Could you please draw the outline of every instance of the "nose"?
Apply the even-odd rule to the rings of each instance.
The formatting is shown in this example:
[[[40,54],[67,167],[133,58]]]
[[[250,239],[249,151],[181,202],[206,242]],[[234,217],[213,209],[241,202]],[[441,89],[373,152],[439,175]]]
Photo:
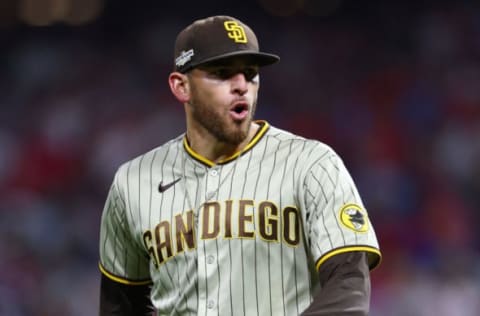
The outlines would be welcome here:
[[[230,78],[232,90],[232,92],[242,95],[246,93],[248,90],[248,81],[245,76],[241,71]]]

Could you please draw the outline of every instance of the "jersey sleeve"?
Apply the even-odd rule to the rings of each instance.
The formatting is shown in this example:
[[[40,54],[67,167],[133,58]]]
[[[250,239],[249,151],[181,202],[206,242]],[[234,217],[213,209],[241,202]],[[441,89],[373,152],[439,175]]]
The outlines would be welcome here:
[[[103,211],[101,220],[100,231],[100,242],[99,247],[100,257],[99,268],[104,275],[114,281],[125,284],[134,285],[151,284],[149,269],[149,262],[148,255],[135,239],[135,237],[130,228],[124,196],[119,188],[119,175],[117,173],[109,191]]]
[[[379,264],[381,255],[375,232],[353,180],[340,157],[331,149],[311,165],[306,174],[302,188],[304,200],[305,216],[305,233],[310,250],[316,261],[317,271],[327,259],[338,254],[353,251],[363,251],[367,253],[370,270]]]

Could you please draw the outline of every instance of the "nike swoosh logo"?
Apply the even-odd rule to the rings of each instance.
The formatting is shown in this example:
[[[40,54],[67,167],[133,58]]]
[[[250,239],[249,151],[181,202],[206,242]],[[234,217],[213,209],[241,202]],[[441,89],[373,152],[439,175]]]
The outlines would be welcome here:
[[[171,187],[181,180],[181,178],[179,178],[170,183],[163,185],[163,181],[161,181],[158,187],[159,192],[162,193],[164,192]]]

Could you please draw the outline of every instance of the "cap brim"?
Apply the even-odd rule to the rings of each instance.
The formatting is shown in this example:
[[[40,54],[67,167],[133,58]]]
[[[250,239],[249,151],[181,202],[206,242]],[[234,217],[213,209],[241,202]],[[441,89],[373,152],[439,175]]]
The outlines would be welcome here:
[[[191,64],[187,68],[182,70],[182,72],[186,72],[196,67],[210,63],[216,62],[227,61],[231,58],[236,57],[244,57],[249,60],[250,63],[261,67],[270,65],[275,63],[279,61],[280,57],[274,54],[266,53],[262,52],[243,50],[245,51],[237,51],[223,54],[213,57],[205,59],[197,63]]]

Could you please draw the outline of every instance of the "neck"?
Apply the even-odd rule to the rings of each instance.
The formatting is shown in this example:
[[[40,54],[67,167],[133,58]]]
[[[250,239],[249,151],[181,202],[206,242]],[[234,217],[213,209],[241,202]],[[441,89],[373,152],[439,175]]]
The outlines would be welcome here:
[[[190,148],[203,157],[215,163],[217,163],[242,151],[254,137],[260,127],[256,122],[252,122],[247,136],[240,144],[231,144],[220,141],[212,135],[208,133],[203,133],[189,129],[187,131],[187,137]]]

